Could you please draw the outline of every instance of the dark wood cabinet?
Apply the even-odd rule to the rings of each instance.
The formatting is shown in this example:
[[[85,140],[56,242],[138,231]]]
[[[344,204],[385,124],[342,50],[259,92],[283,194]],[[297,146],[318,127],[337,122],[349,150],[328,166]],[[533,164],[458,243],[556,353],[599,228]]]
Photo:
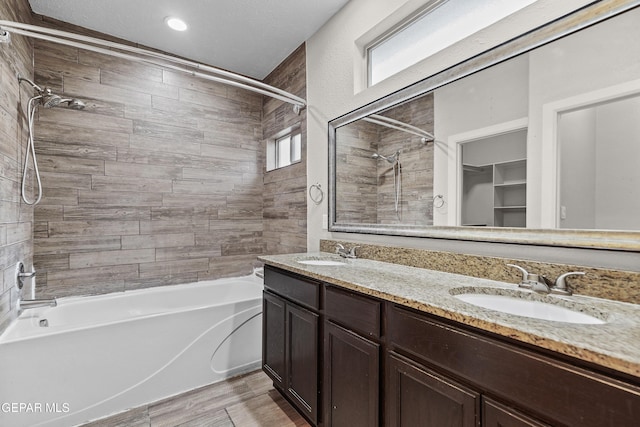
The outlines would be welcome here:
[[[478,427],[480,423],[480,394],[426,368],[411,362],[407,359],[389,352],[387,360],[386,403],[386,427],[412,427],[416,426],[433,427]]]
[[[364,338],[351,331],[326,321],[324,327],[324,390],[323,394],[324,408],[324,427],[367,427],[379,425],[379,374],[380,366],[379,362],[380,348],[379,344]]]
[[[276,386],[312,424],[324,427],[394,426],[459,427],[634,427],[640,425],[640,382],[633,378],[616,374],[579,361],[432,315],[271,267],[265,268],[263,367]]]
[[[303,412],[308,419],[315,423],[317,422],[318,400],[318,314],[312,312],[289,302],[286,306],[287,319],[286,348],[287,381],[286,386],[289,395]]]
[[[315,282],[297,278],[271,269],[265,269],[265,290],[263,294],[263,370],[273,381],[275,387],[281,391],[313,425],[317,425],[319,401],[319,322],[318,306],[319,284]]]
[[[400,353],[449,377],[456,378],[471,388],[481,390],[483,394],[493,396],[533,419],[543,421],[555,426],[596,427],[636,427],[640,419],[640,388],[635,384],[627,383],[573,364],[566,361],[482,334],[432,316],[390,304],[387,311],[388,341],[389,350]]]
[[[512,408],[511,408],[487,398],[484,398],[482,407],[483,417],[482,427],[552,427],[549,425],[533,419]]]
[[[285,336],[286,304],[285,300],[277,296],[263,291],[263,344],[262,351],[263,369],[271,378],[276,386],[285,389]]]

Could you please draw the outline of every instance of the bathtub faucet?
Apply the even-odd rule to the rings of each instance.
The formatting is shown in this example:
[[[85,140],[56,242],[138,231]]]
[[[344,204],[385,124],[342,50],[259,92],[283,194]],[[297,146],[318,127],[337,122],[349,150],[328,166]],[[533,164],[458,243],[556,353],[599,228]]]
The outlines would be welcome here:
[[[53,307],[57,306],[57,302],[55,298],[51,299],[41,299],[25,300],[19,299],[17,304],[19,312],[29,309],[48,306]]]

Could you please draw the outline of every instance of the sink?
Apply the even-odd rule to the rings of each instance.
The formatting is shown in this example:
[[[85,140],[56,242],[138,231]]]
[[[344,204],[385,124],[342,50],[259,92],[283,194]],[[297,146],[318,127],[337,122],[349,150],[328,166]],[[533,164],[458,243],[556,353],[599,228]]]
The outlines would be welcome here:
[[[484,308],[514,315],[545,320],[578,324],[604,324],[604,321],[591,315],[570,309],[565,307],[536,300],[519,298],[503,295],[498,295],[475,293],[466,293],[453,296],[458,299],[467,303]]]
[[[345,263],[337,261],[329,260],[307,259],[309,260],[298,260],[297,262],[302,264],[320,266],[341,266],[345,265]]]

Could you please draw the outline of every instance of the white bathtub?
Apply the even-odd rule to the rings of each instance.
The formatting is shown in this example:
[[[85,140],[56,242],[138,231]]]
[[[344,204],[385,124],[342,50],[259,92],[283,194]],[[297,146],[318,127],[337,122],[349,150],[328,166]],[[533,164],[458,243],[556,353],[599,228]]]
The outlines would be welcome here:
[[[262,280],[255,275],[182,285],[162,287],[91,297],[72,297],[59,299],[57,307],[26,310],[0,337],[0,426],[71,426],[112,414],[261,367],[261,343]],[[40,326],[45,318],[49,326]]]

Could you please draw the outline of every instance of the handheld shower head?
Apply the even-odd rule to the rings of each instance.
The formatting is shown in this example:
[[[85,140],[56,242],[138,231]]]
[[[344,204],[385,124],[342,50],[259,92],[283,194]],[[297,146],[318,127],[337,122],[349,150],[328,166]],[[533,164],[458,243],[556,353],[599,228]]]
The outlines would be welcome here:
[[[381,159],[387,161],[388,163],[392,163],[396,162],[399,158],[400,153],[400,149],[392,155],[388,156],[384,156],[378,153],[374,153],[371,157],[374,159]]]
[[[83,110],[86,106],[86,104],[82,101],[78,99],[74,98],[64,98],[66,99],[61,99],[60,104],[66,104],[66,107],[70,109],[77,110]]]
[[[51,93],[50,89],[46,88],[45,90],[45,94],[41,97],[41,102],[44,108],[52,108],[57,106],[62,102],[62,98],[58,95],[54,94]]]

